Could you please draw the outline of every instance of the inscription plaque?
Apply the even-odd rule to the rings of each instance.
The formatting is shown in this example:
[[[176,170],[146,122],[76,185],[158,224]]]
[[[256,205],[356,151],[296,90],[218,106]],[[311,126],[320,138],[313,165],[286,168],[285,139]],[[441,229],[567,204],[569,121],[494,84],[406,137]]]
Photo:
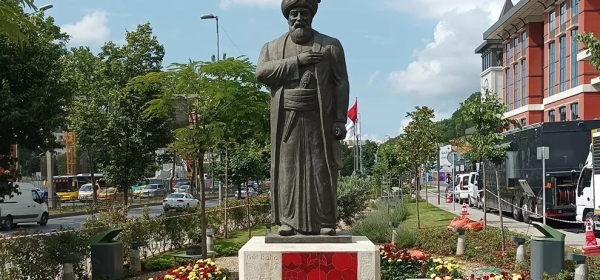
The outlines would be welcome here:
[[[281,253],[276,252],[272,253],[266,252],[244,252],[244,273],[245,271],[244,279],[247,280],[278,279],[282,279]]]

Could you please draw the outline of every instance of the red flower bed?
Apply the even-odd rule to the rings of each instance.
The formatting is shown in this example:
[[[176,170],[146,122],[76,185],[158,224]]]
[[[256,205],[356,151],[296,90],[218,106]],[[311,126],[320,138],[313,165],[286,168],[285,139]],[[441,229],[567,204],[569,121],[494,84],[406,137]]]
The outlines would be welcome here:
[[[186,266],[180,266],[174,267],[170,269],[163,275],[153,278],[147,280],[226,280],[226,275],[221,270],[210,258],[206,260],[199,260],[196,262],[191,262]]]

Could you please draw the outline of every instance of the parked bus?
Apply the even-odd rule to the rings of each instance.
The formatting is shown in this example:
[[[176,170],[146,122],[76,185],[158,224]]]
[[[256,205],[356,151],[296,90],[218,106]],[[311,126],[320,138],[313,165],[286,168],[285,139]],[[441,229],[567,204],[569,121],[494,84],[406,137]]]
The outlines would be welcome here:
[[[91,174],[79,174],[77,175],[62,175],[53,177],[54,189],[61,201],[62,202],[68,201],[77,200],[79,195],[79,188],[85,184],[91,183]],[[102,189],[107,187],[102,175],[102,174],[97,173],[94,174],[95,180],[99,187]]]

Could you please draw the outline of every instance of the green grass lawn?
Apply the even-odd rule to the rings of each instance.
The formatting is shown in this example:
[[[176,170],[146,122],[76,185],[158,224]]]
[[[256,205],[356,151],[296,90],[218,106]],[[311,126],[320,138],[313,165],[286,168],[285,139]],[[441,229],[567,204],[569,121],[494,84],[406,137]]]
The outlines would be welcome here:
[[[456,216],[450,213],[438,208],[435,206],[424,202],[420,202],[419,205],[421,224],[421,228],[434,227],[439,227],[448,226],[451,220]],[[402,226],[413,229],[417,229],[417,218],[416,203],[407,203],[406,205],[408,212],[408,216],[406,220],[402,223]]]
[[[214,242],[215,245],[219,245],[227,247],[233,246],[241,244],[245,244],[249,240],[248,235],[248,230],[237,230],[239,231],[228,232],[228,239],[222,238],[217,238]],[[251,232],[252,236],[266,236],[266,227],[263,225],[260,226],[256,226],[252,227]],[[279,227],[275,226],[270,231],[276,233]]]

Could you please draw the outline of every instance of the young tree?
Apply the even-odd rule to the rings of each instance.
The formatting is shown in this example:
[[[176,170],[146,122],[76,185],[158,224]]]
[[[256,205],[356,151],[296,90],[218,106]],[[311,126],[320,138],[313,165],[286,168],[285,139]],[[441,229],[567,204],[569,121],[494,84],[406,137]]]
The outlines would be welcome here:
[[[409,166],[413,177],[416,177],[416,187],[417,224],[420,229],[419,197],[420,191],[420,179],[419,172],[421,167],[426,164],[431,159],[431,155],[435,153],[437,147],[436,140],[435,129],[433,120],[435,115],[433,110],[425,106],[421,107],[415,107],[415,111],[407,113],[407,117],[411,118],[409,125],[404,129],[405,133],[402,138],[402,141],[399,141],[402,148],[402,152],[406,155],[407,161],[407,166]]]
[[[111,103],[110,95],[106,94],[106,80],[103,63],[101,59],[90,51],[89,47],[81,47],[77,48],[72,48],[65,58],[64,62],[68,79],[72,81],[74,93],[74,100],[70,109],[70,113],[68,117],[68,129],[76,135],[77,145],[84,150],[89,162],[89,172],[91,175],[91,182],[93,186],[93,198],[95,204],[97,201],[97,192],[94,174],[95,170],[95,160],[96,148],[104,148],[103,144],[105,139],[104,130],[108,125],[109,117],[106,105]]]
[[[148,115],[168,116],[173,117],[175,98],[182,98],[186,100],[185,113],[190,116],[193,124],[175,130],[176,139],[170,148],[182,156],[189,156],[201,162],[207,152],[230,139],[250,140],[264,134],[268,125],[268,103],[270,96],[260,90],[260,86],[254,78],[254,65],[246,58],[227,58],[223,60],[207,62],[190,62],[186,64],[173,64],[165,73],[152,73],[135,80],[142,84],[152,81],[160,81],[162,85],[162,95],[150,102],[147,111]],[[201,184],[202,238],[205,245],[206,228],[205,209],[205,191],[204,180],[200,180]],[[197,174],[204,174],[203,164],[195,163],[198,170]],[[203,255],[206,256],[206,247],[203,245]]]
[[[480,99],[469,100],[461,104],[465,120],[475,123],[475,133],[464,136],[465,140],[471,147],[469,153],[469,157],[478,161],[484,163],[482,167],[483,173],[483,197],[484,219],[484,227],[487,222],[486,208],[487,210],[487,191],[485,174],[485,162],[488,161],[496,166],[496,170],[503,161],[506,156],[506,149],[501,146],[504,141],[504,135],[502,132],[509,129],[511,124],[519,126],[517,121],[504,118],[503,115],[506,109],[506,105],[501,102],[497,94],[487,91],[482,94]],[[496,185],[499,209],[501,204],[498,179],[496,173]],[[501,228],[503,232],[503,221],[501,213],[500,216]],[[503,239],[504,235],[502,231]]]
[[[374,141],[369,140],[365,141],[361,148],[361,157],[362,163],[365,173],[365,175],[369,175],[367,176],[373,175],[373,167],[375,163],[377,151],[379,147],[379,144]]]
[[[0,173],[0,200],[16,191],[18,187],[10,182],[19,178],[17,171],[11,170],[16,164],[15,159],[11,159],[11,148],[13,144],[39,154],[45,151],[52,151],[60,146],[56,142],[53,133],[56,129],[65,126],[66,109],[71,101],[72,91],[68,81],[64,79],[64,68],[60,61],[66,52],[65,47],[68,40],[68,35],[60,32],[60,28],[55,25],[52,18],[45,18],[41,15],[31,16],[31,20],[35,23],[36,28],[23,26],[21,31],[28,40],[28,44],[20,45],[10,38],[0,34],[0,82],[0,147],[0,169],[10,171]],[[25,16],[22,10],[19,10],[20,16]]]
[[[143,84],[130,82],[133,78],[150,73],[157,73],[161,71],[164,54],[164,48],[153,34],[149,23],[138,25],[135,31],[126,31],[126,44],[118,46],[111,42],[105,43],[98,57],[102,60],[102,88],[109,101],[102,108],[108,112],[106,126],[102,130],[102,140],[95,145],[101,145],[98,162],[104,175],[108,181],[116,183],[125,195],[125,203],[127,203],[127,195],[130,187],[155,169],[156,157],[156,150],[167,145],[171,139],[170,128],[168,119],[160,116],[148,116],[144,111],[148,106],[148,102],[158,95],[162,89],[159,83],[150,83]]]

